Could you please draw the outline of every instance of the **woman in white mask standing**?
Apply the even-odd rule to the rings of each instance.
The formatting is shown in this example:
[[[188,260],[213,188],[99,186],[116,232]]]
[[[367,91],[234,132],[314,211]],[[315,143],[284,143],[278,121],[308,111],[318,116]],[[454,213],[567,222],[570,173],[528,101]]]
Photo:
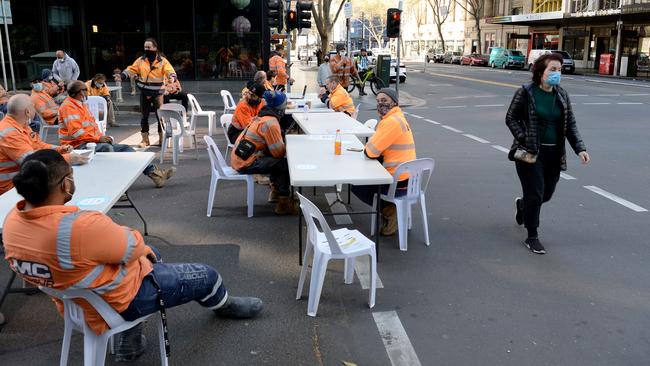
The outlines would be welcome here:
[[[562,63],[562,58],[559,54],[549,53],[538,58],[532,67],[532,82],[522,86],[515,94],[506,116],[506,124],[515,139],[508,156],[510,160],[514,161],[524,196],[515,198],[515,220],[518,225],[525,225],[528,234],[523,244],[534,253],[545,255],[546,251],[538,236],[539,218],[542,204],[550,200],[553,194],[561,172],[567,168],[565,142],[566,139],[583,164],[587,164],[590,159],[578,130],[568,93],[560,86]]]

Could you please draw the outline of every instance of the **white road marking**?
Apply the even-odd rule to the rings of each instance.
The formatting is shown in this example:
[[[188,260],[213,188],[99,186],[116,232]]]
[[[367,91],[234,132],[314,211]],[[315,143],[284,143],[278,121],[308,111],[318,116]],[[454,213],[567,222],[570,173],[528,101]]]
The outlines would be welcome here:
[[[476,141],[480,143],[485,143],[483,144],[490,143],[489,141],[476,136],[471,134],[464,134],[464,136]]]
[[[595,79],[586,79],[585,77],[584,81],[591,82],[609,84],[621,85],[638,87],[643,88],[650,88],[650,86],[642,85],[644,84],[634,83],[628,83],[622,82],[610,81]]]
[[[582,104],[587,105],[608,105],[612,103],[607,102],[586,102]]]
[[[464,105],[457,105],[453,106],[439,106],[436,108],[442,109],[459,108],[466,108],[466,106]]]
[[[425,118],[424,117],[411,113],[410,114],[411,116],[419,119]]]
[[[473,107],[504,107],[504,105],[502,104],[487,104],[483,105],[476,105]]]
[[[619,102],[616,104],[621,105],[641,105],[644,103],[640,102]]]
[[[583,186],[587,189],[606,198],[607,198],[636,212],[647,212],[648,210],[631,202],[624,199],[606,191],[596,186]]]
[[[452,86],[454,85],[450,84],[429,84],[429,86],[434,87]]]
[[[357,258],[355,261],[355,271],[360,283],[363,290],[367,290],[370,289],[370,256],[364,256],[361,258]],[[377,281],[376,288],[384,288],[383,284],[381,280],[377,274]]]
[[[381,338],[386,350],[392,366],[421,366],[420,361],[398,316],[395,311],[388,311],[384,312],[373,312],[373,316]]]
[[[619,94],[599,94],[594,96],[601,97],[616,97],[621,95]]]
[[[505,153],[509,153],[510,151],[510,150],[500,145],[491,145],[491,147],[495,149]]]
[[[566,180],[576,180],[576,178],[570,175],[563,172],[561,172],[560,175],[560,177]]]
[[[440,126],[442,127],[449,130],[453,132],[459,133],[463,133],[463,131],[457,129],[450,126],[444,125]]]
[[[440,125],[440,123],[432,120],[431,119],[427,119],[425,118],[424,120],[435,125]]]
[[[571,97],[586,97],[589,95],[585,94],[571,94]]]
[[[456,96],[452,97],[447,97],[441,98],[446,100],[453,99],[464,99],[469,97],[467,96]]]
[[[624,96],[649,96],[650,94],[648,93],[636,93],[632,94],[624,94]]]
[[[480,95],[476,96],[473,97],[477,98],[483,98],[498,97],[497,95]],[[510,97],[510,95],[507,96]]]

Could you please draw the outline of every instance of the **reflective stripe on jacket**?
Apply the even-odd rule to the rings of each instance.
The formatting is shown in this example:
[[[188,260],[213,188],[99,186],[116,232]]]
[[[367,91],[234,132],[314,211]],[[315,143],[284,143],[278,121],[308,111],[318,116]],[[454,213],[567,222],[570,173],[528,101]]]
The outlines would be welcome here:
[[[0,195],[13,188],[13,183],[11,179],[19,172],[20,166],[25,158],[37,150],[46,149],[55,149],[59,147],[57,146],[45,143],[40,138],[38,133],[31,130],[29,126],[20,124],[12,117],[8,115],[0,121]],[[63,157],[70,157],[67,153]]]
[[[237,129],[242,130],[249,126],[253,118],[257,116],[262,108],[265,104],[265,101],[262,99],[260,104],[256,106],[251,106],[245,99],[241,99],[237,105],[232,119],[232,123]]]
[[[243,138],[253,143],[256,148],[255,153],[245,161],[240,158],[233,152],[231,155],[231,166],[236,170],[240,170],[248,167],[259,157],[264,155],[267,150],[274,158],[281,158],[285,156],[285,145],[282,138],[281,129],[278,119],[273,116],[264,116],[262,117],[255,117],[245,132],[240,134],[234,145],[237,146]]]
[[[93,80],[90,80],[85,83],[88,90],[88,96],[93,96],[110,97],[110,92],[106,84],[104,84],[101,88],[97,88],[95,85]]]
[[[333,75],[338,75],[341,79],[341,83],[345,88],[350,84],[351,80],[350,75],[358,75],[354,61],[350,58],[345,56],[341,56],[337,54],[337,55],[330,57],[330,67]]]
[[[57,123],[59,105],[57,105],[53,98],[45,91],[38,91],[32,90],[31,95],[31,99],[35,106],[36,111],[43,119],[48,125],[54,125],[56,121]]]
[[[73,289],[90,289],[99,295],[119,313],[125,310],[137,293],[144,277],[152,270],[152,264],[145,256],[153,251],[145,245],[141,234],[135,230],[115,223],[107,216],[97,211],[81,211],[77,206],[64,206],[54,205],[42,206],[25,211],[25,201],[20,201],[7,217],[3,229],[3,240],[5,248],[5,258],[9,261],[10,267],[28,282],[60,290]],[[107,329],[107,325],[95,310],[84,301],[76,301],[84,310],[88,326],[99,335]],[[60,301],[54,300],[60,313],[64,308]]]
[[[389,111],[381,120],[377,125],[375,134],[371,137],[366,145],[365,150],[366,155],[371,158],[383,158],[382,164],[387,171],[393,175],[398,165],[405,162],[411,161],[416,159],[416,153],[414,141],[411,129],[400,108],[396,106]],[[409,178],[408,173],[404,173],[399,178],[399,182]]]
[[[351,116],[355,113],[355,107],[352,99],[344,88],[339,84],[330,95],[328,104],[330,108],[338,112],[342,112],[346,113]]]
[[[154,61],[152,66],[146,57],[140,57],[134,61],[132,65],[127,68],[124,72],[129,78],[136,77],[136,85],[142,90],[160,94],[164,94],[164,84],[165,78],[175,78],[176,76],[175,71],[167,59],[159,55],[158,55]]]
[[[85,143],[92,142],[97,142],[102,135],[94,117],[88,108],[87,105],[71,97],[67,97],[59,108],[59,139],[62,144],[67,144],[71,145],[75,148]]]
[[[276,81],[276,85],[286,85],[288,81],[288,75],[286,69],[286,62],[280,55],[276,55],[271,57],[269,61],[269,70],[275,71],[277,72]]]

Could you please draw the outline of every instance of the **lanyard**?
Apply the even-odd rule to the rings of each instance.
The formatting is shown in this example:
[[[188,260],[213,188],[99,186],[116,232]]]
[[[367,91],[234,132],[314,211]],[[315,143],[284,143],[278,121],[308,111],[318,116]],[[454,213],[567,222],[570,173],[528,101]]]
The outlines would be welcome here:
[[[168,334],[167,317],[165,307],[165,303],[162,296],[162,291],[156,280],[154,276],[151,276],[152,282],[157,292],[157,297],[159,309],[161,317],[162,324],[163,330],[163,335],[165,347],[166,356],[170,358],[170,344]]]

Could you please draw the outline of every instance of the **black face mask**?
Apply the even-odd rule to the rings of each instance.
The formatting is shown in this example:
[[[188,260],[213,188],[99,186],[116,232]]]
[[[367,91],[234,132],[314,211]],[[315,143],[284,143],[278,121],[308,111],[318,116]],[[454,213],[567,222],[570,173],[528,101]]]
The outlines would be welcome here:
[[[252,106],[256,106],[260,104],[261,103],[261,99],[249,99],[248,102],[248,104]]]
[[[157,52],[152,50],[145,50],[145,55],[147,59],[148,59],[151,64],[155,59]]]

